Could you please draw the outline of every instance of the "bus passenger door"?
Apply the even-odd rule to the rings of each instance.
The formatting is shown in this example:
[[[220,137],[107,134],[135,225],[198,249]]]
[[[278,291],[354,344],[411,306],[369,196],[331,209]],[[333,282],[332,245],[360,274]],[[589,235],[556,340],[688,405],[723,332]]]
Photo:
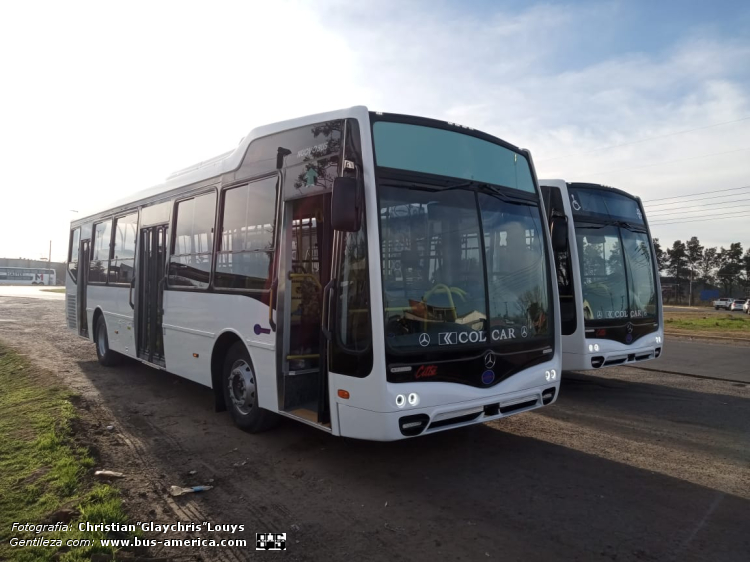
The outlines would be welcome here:
[[[313,423],[329,426],[326,347],[327,341],[321,330],[324,290],[330,279],[332,247],[332,232],[330,224],[330,194],[322,194],[285,202],[282,245],[284,258],[281,273],[285,278],[285,292],[282,308],[282,344],[279,392],[281,410]]]
[[[163,295],[165,276],[166,242],[167,238],[167,225],[160,225],[140,229],[140,243],[136,276],[134,280],[135,286],[131,290],[135,289],[135,302],[131,301],[135,309],[135,316],[137,357],[142,360],[164,368],[165,364],[162,323],[163,313]]]
[[[78,332],[80,336],[89,338],[87,311],[87,290],[90,261],[90,242],[87,238],[86,240],[81,240],[79,252],[77,280],[77,293],[76,298],[77,302]]]

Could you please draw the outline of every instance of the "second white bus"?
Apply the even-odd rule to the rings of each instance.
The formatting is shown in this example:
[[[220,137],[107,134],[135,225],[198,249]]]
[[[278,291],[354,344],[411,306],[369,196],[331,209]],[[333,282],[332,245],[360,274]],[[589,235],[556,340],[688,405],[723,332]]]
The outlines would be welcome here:
[[[563,251],[555,253],[561,316],[560,316],[563,347],[563,369],[568,370],[585,370],[650,360],[659,357],[663,349],[664,337],[660,283],[653,244],[645,213],[639,199],[621,190],[597,184],[583,183],[568,183],[562,180],[539,180],[550,220],[566,219],[569,242]]]
[[[8,267],[0,267],[0,284],[7,285],[56,285],[56,273],[54,269],[36,268]]]

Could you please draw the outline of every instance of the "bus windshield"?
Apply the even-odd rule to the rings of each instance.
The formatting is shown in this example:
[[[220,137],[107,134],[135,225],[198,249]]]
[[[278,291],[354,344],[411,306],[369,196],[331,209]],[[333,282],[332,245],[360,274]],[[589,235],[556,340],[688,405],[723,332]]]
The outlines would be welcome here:
[[[650,241],[638,200],[614,192],[581,188],[568,188],[574,216],[582,283],[584,318],[588,321],[610,321],[614,319],[644,319],[653,320],[656,316],[656,293],[653,260]]]
[[[549,315],[548,267],[542,232],[542,219],[528,163],[524,157],[498,145],[492,145],[514,173],[493,164],[493,171],[473,172],[467,164],[477,157],[467,150],[450,161],[460,163],[462,174],[451,171],[452,178],[494,178],[493,184],[501,178],[514,185],[499,184],[503,192],[526,191],[518,199],[461,185],[460,189],[421,189],[402,186],[381,172],[378,185],[386,342],[391,350],[401,352],[448,350],[458,347],[527,345],[532,348],[548,344],[553,332]],[[448,172],[442,136],[435,139],[420,132],[420,138],[431,146],[416,147],[418,163],[411,165],[406,156],[401,155],[398,162],[387,160],[393,167],[437,175]],[[433,129],[457,137],[466,137],[489,145],[493,143],[460,134]],[[376,122],[374,127],[376,150],[379,145],[378,126],[392,123]],[[449,147],[461,146],[465,142],[460,139],[448,142]],[[437,158],[432,169],[426,155],[431,153]],[[384,161],[376,152],[378,165]],[[520,180],[527,176],[531,186]]]

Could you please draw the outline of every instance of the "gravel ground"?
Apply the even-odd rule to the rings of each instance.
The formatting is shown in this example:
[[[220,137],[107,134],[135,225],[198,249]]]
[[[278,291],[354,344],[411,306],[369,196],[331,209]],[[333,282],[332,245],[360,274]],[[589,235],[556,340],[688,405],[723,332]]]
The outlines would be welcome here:
[[[245,538],[252,546],[245,548],[154,550],[156,555],[191,554],[204,560],[239,561],[256,558],[255,532],[287,532],[288,548],[282,555],[289,560],[603,560],[746,561],[750,558],[750,388],[744,384],[700,379],[620,367],[589,374],[565,373],[559,401],[552,407],[487,424],[396,443],[369,443],[333,437],[288,419],[270,433],[247,435],[234,427],[227,414],[214,414],[211,390],[129,360],[115,368],[102,368],[96,361],[94,346],[64,328],[63,300],[0,296],[0,337],[79,393],[88,438],[99,453],[104,468],[125,472],[128,477],[118,482],[134,520],[173,523],[177,521],[244,525],[244,533],[175,533],[171,538]],[[203,494],[172,498],[166,492],[170,485],[214,484],[215,488]]]

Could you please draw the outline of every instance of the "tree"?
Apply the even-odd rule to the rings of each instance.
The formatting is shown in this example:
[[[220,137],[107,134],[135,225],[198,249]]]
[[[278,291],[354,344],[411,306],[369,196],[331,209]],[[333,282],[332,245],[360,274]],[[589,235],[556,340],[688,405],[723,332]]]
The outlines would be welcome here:
[[[737,242],[731,244],[729,250],[722,247],[719,254],[720,266],[717,274],[727,296],[732,296],[733,288],[742,281],[742,272],[744,264],[742,247],[741,243]]]
[[[654,249],[657,262],[658,270],[660,273],[666,269],[667,265],[667,256],[660,244],[658,238],[654,238],[653,241]]]
[[[699,243],[699,239],[694,235],[687,243],[686,248],[686,256],[690,272],[690,298],[689,305],[692,305],[692,285],[695,271],[703,256],[704,251],[704,247]]]
[[[677,287],[676,296],[678,300],[681,295],[681,280],[687,278],[689,264],[686,246],[681,240],[676,240],[673,244],[672,248],[667,249],[667,253],[669,260],[667,270],[675,279]]]
[[[707,284],[715,284],[715,278],[714,271],[719,265],[718,253],[716,247],[712,247],[710,248],[705,248],[701,259],[698,264],[698,268],[699,277]]]

